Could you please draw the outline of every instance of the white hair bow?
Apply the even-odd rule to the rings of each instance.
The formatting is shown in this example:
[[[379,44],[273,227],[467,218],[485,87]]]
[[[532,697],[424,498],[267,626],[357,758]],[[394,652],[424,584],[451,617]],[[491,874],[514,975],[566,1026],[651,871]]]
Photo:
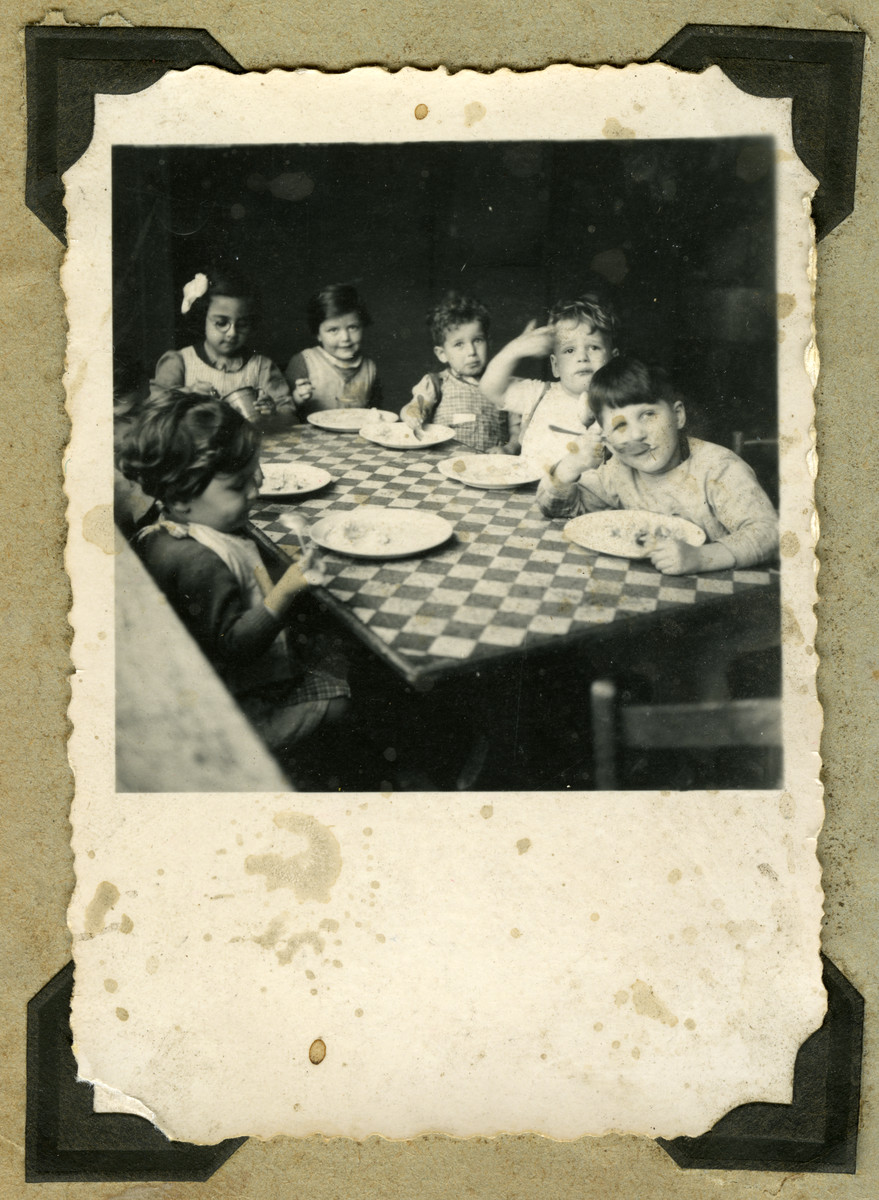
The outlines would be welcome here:
[[[192,280],[187,283],[183,289],[183,300],[181,306],[181,314],[187,314],[195,301],[204,296],[208,289],[209,285],[208,277],[202,273],[197,273]]]

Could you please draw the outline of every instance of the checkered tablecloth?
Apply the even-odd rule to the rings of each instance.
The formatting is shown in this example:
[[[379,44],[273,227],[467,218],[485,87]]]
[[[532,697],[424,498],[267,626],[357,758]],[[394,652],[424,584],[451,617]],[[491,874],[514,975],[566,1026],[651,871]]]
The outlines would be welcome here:
[[[566,541],[563,521],[543,518],[535,501],[536,485],[513,490],[483,491],[444,478],[436,464],[461,449],[456,442],[430,449],[387,451],[355,434],[334,434],[308,426],[265,439],[263,462],[303,461],[326,469],[336,481],[317,494],[290,502],[262,497],[251,512],[251,522],[277,544],[295,546],[296,540],[279,518],[293,510],[312,521],[332,510],[351,510],[362,504],[419,509],[439,514],[452,524],[456,533],[449,543],[427,554],[403,560],[369,561],[325,553],[326,589],[355,630],[370,630],[367,640],[409,679],[446,672],[512,651],[594,634],[598,627],[671,608],[706,604],[745,590],[777,587],[777,572],[759,569],[675,577],[662,575],[648,563],[594,554]]]

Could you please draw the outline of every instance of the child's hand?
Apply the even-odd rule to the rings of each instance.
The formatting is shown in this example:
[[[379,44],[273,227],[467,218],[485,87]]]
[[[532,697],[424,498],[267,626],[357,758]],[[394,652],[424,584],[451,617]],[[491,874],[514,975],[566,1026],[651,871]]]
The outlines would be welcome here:
[[[595,469],[601,462],[599,455],[603,455],[603,444],[597,435],[591,436],[587,434],[580,442],[578,449],[568,454],[558,462],[552,472],[554,479],[560,484],[569,484],[578,480],[584,471]]]
[[[550,353],[554,344],[555,332],[552,326],[544,326],[538,327],[536,321],[532,320],[526,326],[524,331],[508,345],[507,350],[514,353],[516,358],[535,357],[544,357]]]
[[[275,404],[271,397],[266,393],[261,391],[258,395],[254,405],[258,416],[265,418],[271,417],[275,412]]]
[[[430,416],[430,405],[425,396],[418,395],[400,411],[400,420],[414,431],[422,429]]]
[[[309,378],[302,378],[295,381],[292,393],[295,404],[302,404],[306,403],[312,399],[314,388]]]
[[[652,563],[662,573],[673,575],[690,574],[702,569],[702,548],[674,538],[663,538],[649,556]]]
[[[278,618],[283,618],[296,597],[310,586],[305,574],[309,565],[308,556],[303,556],[300,560],[292,564],[264,597],[265,606]],[[263,582],[257,577],[261,587]]]

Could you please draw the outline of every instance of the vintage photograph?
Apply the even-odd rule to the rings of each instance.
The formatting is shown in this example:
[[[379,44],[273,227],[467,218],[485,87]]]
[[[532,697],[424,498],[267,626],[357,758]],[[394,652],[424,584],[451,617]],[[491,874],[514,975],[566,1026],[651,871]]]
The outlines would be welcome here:
[[[782,785],[778,519],[779,502],[775,143],[770,136],[634,140],[624,134],[599,140],[114,146],[112,156],[115,521],[147,570],[117,573],[117,591],[139,593],[134,618],[121,613],[117,647],[117,785],[121,791],[170,790],[163,732],[137,714],[147,668],[155,688],[197,691],[206,670],[219,676],[216,707],[200,714],[235,762],[240,711],[296,791],[580,790],[770,788]]]
[[[69,254],[62,274],[70,319],[67,383],[73,431],[67,467],[75,672],[72,682],[75,987],[71,1012],[80,1077],[102,1087],[110,1110],[140,1112],[173,1138],[211,1142],[245,1133],[403,1138],[428,1131],[466,1137],[526,1130],[564,1139],[611,1130],[694,1137],[739,1103],[789,1103],[793,1059],[826,1010],[817,940],[822,906],[813,840],[820,820],[811,483],[810,175],[791,152],[789,105],[742,94],[715,69],[694,77],[650,65],[616,71],[555,68],[522,76],[373,71],[228,76],[206,67],[169,75],[147,92],[99,101],[90,151],[67,175]]]

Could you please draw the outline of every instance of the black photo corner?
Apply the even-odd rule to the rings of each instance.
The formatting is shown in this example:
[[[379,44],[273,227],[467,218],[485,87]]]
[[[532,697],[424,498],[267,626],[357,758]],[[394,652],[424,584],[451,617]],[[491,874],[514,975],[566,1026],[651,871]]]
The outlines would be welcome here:
[[[864,35],[859,33],[712,25],[687,25],[651,58],[690,72],[717,64],[739,88],[761,97],[792,97],[793,140],[801,159],[819,180],[812,211],[819,240],[853,212]],[[26,1178],[33,1183],[209,1179],[246,1139],[235,1138],[207,1147],[169,1141],[143,1117],[93,1112],[91,1085],[77,1081],[69,1019],[74,965],[68,962],[28,1004]],[[89,145],[93,126],[93,98],[96,93],[131,94],[150,86],[166,72],[206,63],[237,73],[244,70],[205,29],[109,28],[32,26],[25,35],[28,124],[26,203],[54,237],[64,241],[63,174]],[[733,1109],[703,1136],[658,1142],[681,1169],[855,1173],[864,1005],[859,992],[825,956],[823,977],[829,1004],[823,1025],[804,1042],[797,1056],[791,1105],[756,1103]],[[169,331],[160,328],[162,346],[170,344]],[[608,145],[609,169],[616,148]]]

